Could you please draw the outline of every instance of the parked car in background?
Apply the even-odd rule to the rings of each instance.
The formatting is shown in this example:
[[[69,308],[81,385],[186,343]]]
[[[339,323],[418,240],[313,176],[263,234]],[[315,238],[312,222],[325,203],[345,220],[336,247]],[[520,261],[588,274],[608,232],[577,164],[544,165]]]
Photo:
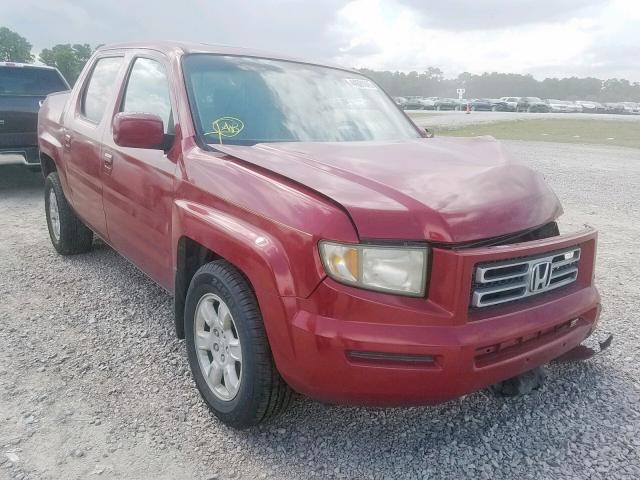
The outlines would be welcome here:
[[[449,98],[433,97],[429,97],[434,103],[434,108],[439,111],[444,110],[461,110],[461,105],[457,99]]]
[[[624,112],[622,113],[629,114],[640,114],[640,104],[633,102],[621,102],[622,106],[623,104]]]
[[[521,97],[517,104],[516,109],[517,112],[527,112],[531,113],[536,112],[545,113],[550,111],[550,107],[541,99],[537,97]]]
[[[600,313],[600,297],[594,283],[597,232],[590,228],[561,235],[557,223],[563,207],[540,173],[511,160],[507,151],[492,138],[431,138],[401,113],[379,86],[359,73],[233,47],[167,42],[100,47],[88,62],[71,92],[48,96],[40,111],[38,129],[45,185],[44,207],[51,244],[61,256],[90,251],[95,233],[174,296],[175,334],[184,339],[193,379],[206,404],[221,421],[238,429],[258,424],[287,409],[296,391],[329,403],[388,406],[438,404],[528,372],[571,351],[595,330]],[[52,279],[47,288],[64,288]],[[97,277],[91,290],[102,291]]]
[[[493,105],[489,99],[473,99],[469,101],[469,106],[470,110],[475,111],[490,111],[493,109]]]
[[[513,111],[514,113],[517,109],[518,102],[519,102],[521,97],[501,97],[499,100],[506,103],[508,106],[508,111]]]
[[[451,100],[453,100],[457,103],[457,107],[453,109],[456,110],[466,110],[467,106],[468,105],[470,101],[469,99],[461,98],[454,98]]]
[[[407,99],[404,97],[394,96],[396,97],[392,97],[395,103],[402,108],[407,104]]]
[[[625,113],[625,108],[623,104],[618,102],[607,102],[603,104],[605,113],[614,114],[621,114]]]
[[[37,117],[40,105],[49,93],[68,90],[69,86],[59,71],[51,67],[9,62],[0,62],[0,165],[13,164],[27,165],[30,169],[36,170],[40,168],[40,161],[38,153],[37,130]]]
[[[492,98],[494,99],[487,99],[489,102],[491,106],[491,110],[494,111],[498,111],[502,112],[507,111],[512,111],[512,109],[508,102],[498,99]]]
[[[408,96],[410,97],[405,97],[407,101],[402,107],[407,110],[434,110],[434,101],[428,98],[419,96]]]
[[[605,113],[605,107],[601,104],[597,102],[593,101],[583,101],[579,100],[574,103],[580,106],[582,113]]]
[[[544,101],[548,105],[551,112],[560,113],[576,113],[581,111],[581,108],[573,102],[564,100],[548,99]]]
[[[568,102],[567,104],[569,111],[569,113],[580,113],[582,110],[582,108],[574,102],[572,101],[566,101]]]

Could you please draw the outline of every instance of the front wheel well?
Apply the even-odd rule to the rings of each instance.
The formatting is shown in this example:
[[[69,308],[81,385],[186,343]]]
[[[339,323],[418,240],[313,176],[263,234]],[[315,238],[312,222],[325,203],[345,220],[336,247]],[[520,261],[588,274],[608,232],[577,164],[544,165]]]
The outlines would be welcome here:
[[[174,282],[174,315],[176,334],[178,338],[184,338],[184,314],[187,292],[192,279],[197,270],[202,266],[213,261],[221,259],[228,260],[200,243],[188,237],[183,236],[179,239],[177,249],[177,260],[175,277]],[[244,278],[251,289],[255,292],[252,284],[248,278],[235,264],[234,266]]]
[[[177,251],[177,260],[174,284],[174,315],[176,334],[178,338],[184,338],[184,313],[186,296],[191,280],[196,272],[202,265],[221,258],[219,255],[197,242],[187,237],[181,237],[178,242]]]

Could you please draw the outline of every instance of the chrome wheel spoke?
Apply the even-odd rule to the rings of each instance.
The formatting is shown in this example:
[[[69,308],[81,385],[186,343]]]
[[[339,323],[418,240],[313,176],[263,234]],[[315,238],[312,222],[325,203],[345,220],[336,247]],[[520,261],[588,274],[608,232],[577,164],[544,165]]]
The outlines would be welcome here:
[[[220,386],[222,381],[223,375],[223,368],[215,362],[212,362],[209,367],[209,370],[207,376],[208,381],[213,385]]]
[[[214,325],[218,323],[218,317],[214,308],[212,301],[202,301],[198,312],[202,319],[209,327],[213,327]]]
[[[220,327],[224,330],[229,330],[232,320],[230,312],[226,304],[221,302],[218,308],[217,316],[218,316]]]
[[[225,386],[230,395],[235,396],[238,390],[240,382],[236,372],[235,365],[231,364],[227,364],[224,369],[224,378]]]
[[[241,346],[239,340],[235,339],[231,342],[228,342],[227,347],[228,345],[228,353],[231,358],[232,359],[238,362],[242,362],[242,355]]]
[[[211,334],[208,332],[198,332],[196,335],[196,345],[198,349],[203,350],[207,350],[207,351],[211,350],[212,341],[211,340]]]

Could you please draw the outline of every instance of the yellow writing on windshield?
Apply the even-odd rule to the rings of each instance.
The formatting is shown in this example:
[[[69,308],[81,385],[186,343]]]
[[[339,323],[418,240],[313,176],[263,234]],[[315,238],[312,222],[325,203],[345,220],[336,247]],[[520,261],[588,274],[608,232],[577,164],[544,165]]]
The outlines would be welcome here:
[[[212,131],[206,134],[213,134],[217,135],[219,139],[219,143],[222,144],[222,137],[233,137],[239,134],[244,128],[244,123],[239,119],[232,117],[221,117],[212,122]]]

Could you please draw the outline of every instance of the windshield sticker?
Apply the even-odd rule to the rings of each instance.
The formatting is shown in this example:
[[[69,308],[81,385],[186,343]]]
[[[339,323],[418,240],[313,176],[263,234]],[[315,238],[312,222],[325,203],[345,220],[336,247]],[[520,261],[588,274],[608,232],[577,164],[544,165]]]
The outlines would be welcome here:
[[[212,122],[212,131],[204,134],[206,135],[210,135],[214,134],[218,136],[220,145],[222,143],[222,137],[234,137],[238,135],[244,128],[244,123],[239,119],[232,117],[222,117]]]
[[[352,86],[357,88],[364,89],[375,90],[377,89],[375,84],[371,81],[367,79],[349,78],[345,80],[348,83]]]

